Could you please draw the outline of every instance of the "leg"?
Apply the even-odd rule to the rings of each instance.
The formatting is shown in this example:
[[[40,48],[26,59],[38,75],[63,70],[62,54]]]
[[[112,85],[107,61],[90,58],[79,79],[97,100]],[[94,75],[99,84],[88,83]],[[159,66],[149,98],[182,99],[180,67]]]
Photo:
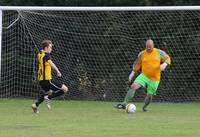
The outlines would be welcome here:
[[[125,97],[124,102],[126,104],[132,101],[133,98],[135,94],[135,91],[141,87],[141,85],[137,83],[133,83],[131,86],[131,87],[128,91]]]
[[[142,109],[145,113],[147,111],[147,107],[151,102],[153,98],[153,95],[156,95],[156,93],[159,83],[159,81],[154,81],[149,79],[147,83],[147,94],[145,98],[145,100],[144,103],[145,101],[143,108]]]
[[[48,95],[44,96],[45,101],[48,108],[49,110],[50,108],[51,110],[50,99],[63,95],[65,93],[67,93],[68,89],[66,85],[65,87],[65,85],[58,82],[52,81],[50,80],[48,81],[50,86],[50,91],[49,89]]]
[[[125,109],[126,105],[130,102],[132,102],[132,100],[135,94],[135,91],[141,87],[141,85],[137,83],[133,83],[131,86],[131,87],[128,91],[125,97],[124,102],[117,104],[116,108],[121,109]]]
[[[143,109],[144,112],[147,112],[147,107],[151,102],[153,98],[153,95],[152,94],[148,94],[148,92],[145,98],[145,103],[142,109]]]
[[[42,80],[38,82],[40,83],[39,84],[44,91],[39,97],[35,103],[33,105],[32,103],[32,108],[34,112],[35,113],[39,113],[39,111],[37,109],[39,106],[45,99],[44,97],[48,95],[49,94],[51,94],[51,90],[49,89],[51,89],[51,85],[49,81],[50,80]]]
[[[46,103],[48,109],[51,109],[50,101],[51,100],[47,97],[52,96],[53,92],[52,90],[49,90],[46,96],[44,96],[44,99]]]
[[[37,107],[44,101],[44,96],[47,94],[43,93],[42,93],[36,101],[35,103]]]
[[[127,103],[131,102],[134,96],[136,90],[140,88],[141,86],[144,87],[146,86],[146,81],[145,76],[141,73],[135,80],[133,84],[132,84],[130,89],[128,91],[126,95],[123,103],[120,103],[116,105],[116,108],[121,109],[125,109],[125,108],[127,104]]]
[[[33,105],[32,103],[32,108],[34,113],[39,113],[38,108],[40,104],[44,101],[44,96],[47,94],[43,93],[39,96],[39,97]]]
[[[61,88],[57,91],[52,93],[53,94],[47,97],[50,99],[51,99],[62,95],[68,92],[68,87],[67,86],[63,84]]]

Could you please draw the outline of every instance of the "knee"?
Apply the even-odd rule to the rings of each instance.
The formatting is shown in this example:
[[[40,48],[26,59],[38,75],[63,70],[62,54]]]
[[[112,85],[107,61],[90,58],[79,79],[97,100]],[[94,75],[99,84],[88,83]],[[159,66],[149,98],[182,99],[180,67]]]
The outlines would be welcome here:
[[[140,85],[136,83],[133,83],[131,86],[132,89],[136,90],[140,88]]]
[[[68,91],[68,87],[67,86],[63,84],[61,89],[65,92],[63,93],[67,93]]]
[[[47,96],[51,96],[53,92],[52,90],[49,90],[47,94],[49,95]]]
[[[151,99],[153,99],[153,95],[151,94],[147,94],[147,97]]]

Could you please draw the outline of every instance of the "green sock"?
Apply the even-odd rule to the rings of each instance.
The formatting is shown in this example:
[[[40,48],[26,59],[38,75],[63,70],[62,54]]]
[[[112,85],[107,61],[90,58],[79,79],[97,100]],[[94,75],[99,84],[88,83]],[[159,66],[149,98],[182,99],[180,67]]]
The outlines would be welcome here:
[[[150,104],[151,100],[151,98],[147,97],[145,99],[145,103],[143,107],[144,108],[145,108]]]
[[[127,93],[124,100],[123,104],[125,105],[130,102],[131,102],[135,94],[135,90],[131,88],[130,88]]]

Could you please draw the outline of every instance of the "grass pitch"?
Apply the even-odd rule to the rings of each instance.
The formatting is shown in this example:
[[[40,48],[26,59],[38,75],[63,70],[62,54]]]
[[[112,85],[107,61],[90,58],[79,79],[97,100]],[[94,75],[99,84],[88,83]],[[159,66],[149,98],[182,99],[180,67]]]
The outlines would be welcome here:
[[[128,114],[122,110],[118,110],[113,107],[116,103],[114,102],[104,102],[82,101],[58,101],[54,100],[51,102],[53,109],[49,111],[43,102],[39,109],[41,113],[37,114],[32,113],[31,104],[35,101],[29,100],[2,99],[0,102],[0,137],[200,137],[200,129],[199,131],[200,123],[200,103],[154,103],[150,104],[150,111],[146,113],[141,111],[142,103],[135,103],[137,107],[137,112],[133,114]]]

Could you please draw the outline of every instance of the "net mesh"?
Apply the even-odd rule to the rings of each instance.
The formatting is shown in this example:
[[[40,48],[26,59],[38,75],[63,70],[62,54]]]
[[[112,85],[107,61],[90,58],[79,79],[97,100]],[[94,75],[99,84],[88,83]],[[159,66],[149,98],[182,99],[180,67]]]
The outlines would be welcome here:
[[[38,84],[37,77],[37,54],[41,41],[45,39],[51,39],[55,45],[52,54],[52,59],[57,66],[61,71],[63,78],[54,77],[56,80],[64,82],[69,88],[69,92],[64,98],[69,99],[100,100],[113,101],[122,101],[129,86],[127,79],[133,63],[140,51],[145,49],[145,43],[148,38],[153,38],[156,47],[165,51],[172,57],[172,63],[162,75],[161,83],[158,89],[157,96],[153,99],[156,101],[167,101],[171,102],[188,101],[200,101],[200,93],[199,89],[200,85],[200,64],[199,60],[200,56],[200,11],[3,11],[2,55],[1,89],[0,97],[36,97],[41,90]],[[135,100],[140,101],[144,99],[145,89],[140,89],[136,95]]]

